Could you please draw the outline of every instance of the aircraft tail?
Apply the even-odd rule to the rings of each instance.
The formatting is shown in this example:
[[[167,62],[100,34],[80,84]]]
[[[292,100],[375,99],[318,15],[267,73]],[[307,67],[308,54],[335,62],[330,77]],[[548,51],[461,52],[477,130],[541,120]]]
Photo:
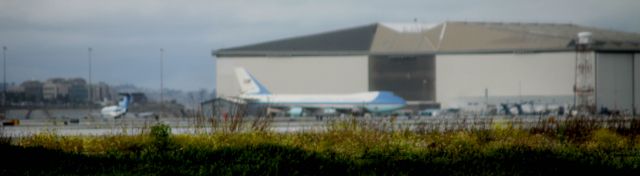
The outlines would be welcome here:
[[[270,94],[270,92],[258,81],[246,70],[243,68],[236,68],[235,70],[237,78],[238,79],[242,94]]]
[[[118,103],[118,107],[121,108],[125,109],[125,111],[128,110],[128,107],[132,101],[132,97],[131,94],[123,94],[122,93],[123,97]]]

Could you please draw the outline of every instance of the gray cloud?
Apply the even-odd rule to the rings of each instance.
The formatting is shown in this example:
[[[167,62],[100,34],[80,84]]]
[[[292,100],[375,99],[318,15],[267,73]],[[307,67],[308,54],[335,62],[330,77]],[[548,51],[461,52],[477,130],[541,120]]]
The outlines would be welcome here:
[[[241,45],[275,39],[360,25],[381,21],[411,21],[415,18],[422,22],[439,22],[447,20],[546,22],[571,23],[634,32],[640,31],[640,12],[640,2],[633,0],[617,0],[613,1],[585,0],[558,1],[552,0],[530,1],[507,0],[423,1],[419,0],[393,1],[376,0],[360,1],[329,0],[323,1],[299,0],[273,0],[267,1],[233,0],[213,1],[203,0],[187,1],[165,0],[107,1],[67,0],[63,1],[45,0],[40,1],[18,0],[0,0],[0,45],[9,46],[8,77],[11,81],[20,81],[33,78],[42,80],[51,77],[84,77],[88,76],[87,59],[87,47],[94,47],[94,62],[93,79],[110,83],[132,83],[150,87],[159,87],[159,48],[166,48],[165,79],[167,87],[192,90],[202,88],[212,89],[214,85],[214,59],[209,55],[212,49]]]

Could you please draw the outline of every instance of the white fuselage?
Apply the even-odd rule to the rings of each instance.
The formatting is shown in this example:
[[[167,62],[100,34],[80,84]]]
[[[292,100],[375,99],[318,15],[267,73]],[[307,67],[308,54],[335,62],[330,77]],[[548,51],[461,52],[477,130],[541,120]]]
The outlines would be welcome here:
[[[386,112],[398,109],[404,107],[406,104],[405,100],[398,96],[386,91],[378,91],[348,94],[306,94],[302,95],[290,94],[272,94],[257,80],[249,72],[243,68],[236,68],[236,73],[241,91],[239,98],[247,101],[253,103],[261,104],[273,107],[279,107],[295,111],[297,113],[304,111],[301,109],[349,109],[347,110],[365,109],[371,112]]]
[[[103,108],[102,107],[101,114],[103,118],[114,118],[118,117],[122,115],[126,112],[126,109],[118,106],[108,106]]]
[[[261,104],[265,104],[270,106],[281,107],[320,108],[349,109],[365,109],[372,112],[380,112],[396,110],[405,106],[405,101],[402,99],[394,95],[387,92],[364,92],[366,93],[344,94],[308,94],[304,95],[288,94],[250,94],[240,95],[240,98]]]

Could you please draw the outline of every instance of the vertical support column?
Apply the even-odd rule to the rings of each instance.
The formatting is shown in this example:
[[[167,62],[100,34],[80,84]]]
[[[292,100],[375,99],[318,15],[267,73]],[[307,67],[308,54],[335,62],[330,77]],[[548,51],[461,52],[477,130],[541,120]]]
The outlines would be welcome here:
[[[633,117],[637,116],[640,112],[640,53],[635,53],[633,56],[633,92]]]
[[[592,114],[596,113],[596,105],[597,101],[596,90],[597,81],[596,64],[597,55],[591,47],[592,39],[592,32],[578,32],[575,48],[576,50],[576,60],[574,92],[575,94],[575,110],[581,114]]]
[[[89,113],[88,117],[92,117],[92,111],[93,99],[93,95],[92,76],[92,49],[90,46],[88,49],[88,66],[89,70],[88,83],[88,87],[87,85],[88,91],[88,102]]]
[[[160,114],[160,118],[162,118],[164,113],[164,107],[163,84],[163,65],[164,49],[162,48],[160,48],[160,103],[161,107]]]
[[[6,73],[7,75],[6,66],[6,55],[7,47],[5,46],[2,47],[3,53],[3,86],[2,107],[8,107],[6,106],[7,102],[7,91],[8,87],[6,79]],[[3,108],[2,108],[3,110],[5,109]]]
[[[578,46],[576,53],[576,75],[574,91],[576,99],[576,109],[581,113],[588,113],[592,114],[596,112],[596,108],[595,106],[596,102],[595,89],[596,76],[595,71],[595,60],[594,53],[585,47]]]

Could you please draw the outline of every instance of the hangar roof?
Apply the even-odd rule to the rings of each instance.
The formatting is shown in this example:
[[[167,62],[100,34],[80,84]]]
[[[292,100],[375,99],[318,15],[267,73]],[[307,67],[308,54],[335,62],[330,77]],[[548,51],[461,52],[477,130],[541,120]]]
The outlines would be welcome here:
[[[611,51],[640,51],[640,34],[601,29],[570,24],[536,23],[504,23],[482,22],[446,22],[437,24],[409,23],[379,23],[327,32],[266,42],[231,48],[221,49],[214,52],[215,56],[262,56],[266,55],[277,56],[306,55],[359,55],[392,54],[422,54],[445,53],[476,53],[565,51],[574,50],[578,32],[591,32],[593,41],[591,46],[594,50]]]

